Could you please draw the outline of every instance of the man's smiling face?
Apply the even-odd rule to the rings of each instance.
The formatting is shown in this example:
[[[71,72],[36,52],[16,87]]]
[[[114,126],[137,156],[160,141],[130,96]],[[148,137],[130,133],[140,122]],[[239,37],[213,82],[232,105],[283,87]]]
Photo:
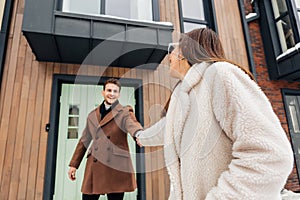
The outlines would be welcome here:
[[[108,83],[107,85],[106,83],[105,90],[102,91],[102,96],[103,96],[106,103],[110,105],[114,103],[120,96],[120,88],[116,85],[112,83]]]

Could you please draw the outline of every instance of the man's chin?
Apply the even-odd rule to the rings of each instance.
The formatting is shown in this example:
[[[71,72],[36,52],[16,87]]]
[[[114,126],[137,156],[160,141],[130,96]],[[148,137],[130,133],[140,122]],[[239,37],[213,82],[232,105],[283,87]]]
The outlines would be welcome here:
[[[107,101],[105,102],[109,105],[111,105],[117,101]]]

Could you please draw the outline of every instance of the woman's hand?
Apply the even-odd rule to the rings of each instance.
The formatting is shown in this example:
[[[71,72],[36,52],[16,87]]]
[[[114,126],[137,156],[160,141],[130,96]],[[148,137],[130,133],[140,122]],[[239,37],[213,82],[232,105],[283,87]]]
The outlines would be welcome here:
[[[144,146],[140,143],[140,142],[138,138],[136,136],[136,141],[139,146],[142,147]]]
[[[70,179],[70,180],[74,181],[76,178],[75,173],[76,175],[76,170],[78,170],[74,167],[70,167],[70,168],[68,172],[68,176]]]

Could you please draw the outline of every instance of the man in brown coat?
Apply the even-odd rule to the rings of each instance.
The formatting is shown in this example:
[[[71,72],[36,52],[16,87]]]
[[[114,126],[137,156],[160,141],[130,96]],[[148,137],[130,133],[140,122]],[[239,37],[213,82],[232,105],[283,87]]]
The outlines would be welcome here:
[[[82,160],[87,149],[91,143],[87,156],[86,166],[81,191],[83,193],[82,198],[84,200],[97,200],[101,194],[107,194],[108,200],[122,200],[125,192],[135,191],[136,187],[136,182],[128,145],[127,140],[127,133],[129,133],[133,136],[137,131],[142,129],[142,127],[135,117],[132,108],[128,106],[124,107],[118,102],[121,87],[120,82],[116,79],[111,78],[106,81],[102,93],[104,99],[103,103],[98,107],[89,113],[86,124],[86,126],[78,143],[69,165],[70,167],[68,175],[71,180],[75,180],[75,174]]]

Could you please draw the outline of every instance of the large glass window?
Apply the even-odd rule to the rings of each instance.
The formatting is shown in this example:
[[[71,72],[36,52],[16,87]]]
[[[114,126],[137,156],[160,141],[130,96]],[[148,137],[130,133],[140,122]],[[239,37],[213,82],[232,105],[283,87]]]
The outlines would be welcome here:
[[[285,0],[272,0],[272,6],[276,25],[280,44],[282,52],[284,52],[288,49],[294,46],[295,46],[295,39],[291,21],[290,18],[291,13],[289,12],[288,11],[287,5]]]
[[[265,53],[267,64],[269,71],[270,78],[275,80],[282,79],[282,80],[297,81],[299,80],[299,76],[297,74],[300,68],[298,63],[299,63],[300,55],[298,47],[300,43],[300,23],[299,14],[300,0],[271,0],[269,1],[254,1],[254,7],[257,12],[261,26],[260,26],[262,35]]]
[[[211,12],[211,10],[207,9],[204,7],[208,8],[208,6],[204,3],[208,4],[209,2],[201,0],[179,0],[179,4],[181,16],[181,31],[184,32],[188,32],[196,28],[200,28],[208,26],[209,24],[207,20],[207,16],[206,12]]]
[[[194,19],[198,19],[205,20],[204,10],[203,5],[203,1],[201,0],[182,0],[182,8],[183,16],[186,18]]]
[[[88,2],[80,0],[64,0],[63,2],[62,11],[65,12],[69,12],[85,14],[100,14],[101,7],[100,0],[88,0]]]
[[[199,28],[204,28],[208,25],[204,24],[192,23],[188,22],[184,22],[183,24],[184,28],[184,32],[188,32],[194,29]]]
[[[0,32],[2,29],[2,23],[4,12],[5,1],[0,1]]]
[[[90,0],[86,1],[78,0],[63,0],[62,7],[62,12],[69,12],[85,14],[91,14],[93,15],[102,14],[131,19],[147,20],[151,21],[153,20],[152,9],[153,11],[152,4],[152,0]]]
[[[117,0],[107,0],[105,6],[105,10],[106,10],[105,14],[110,15],[128,18],[131,19],[152,20],[152,0],[121,0],[123,1]]]

